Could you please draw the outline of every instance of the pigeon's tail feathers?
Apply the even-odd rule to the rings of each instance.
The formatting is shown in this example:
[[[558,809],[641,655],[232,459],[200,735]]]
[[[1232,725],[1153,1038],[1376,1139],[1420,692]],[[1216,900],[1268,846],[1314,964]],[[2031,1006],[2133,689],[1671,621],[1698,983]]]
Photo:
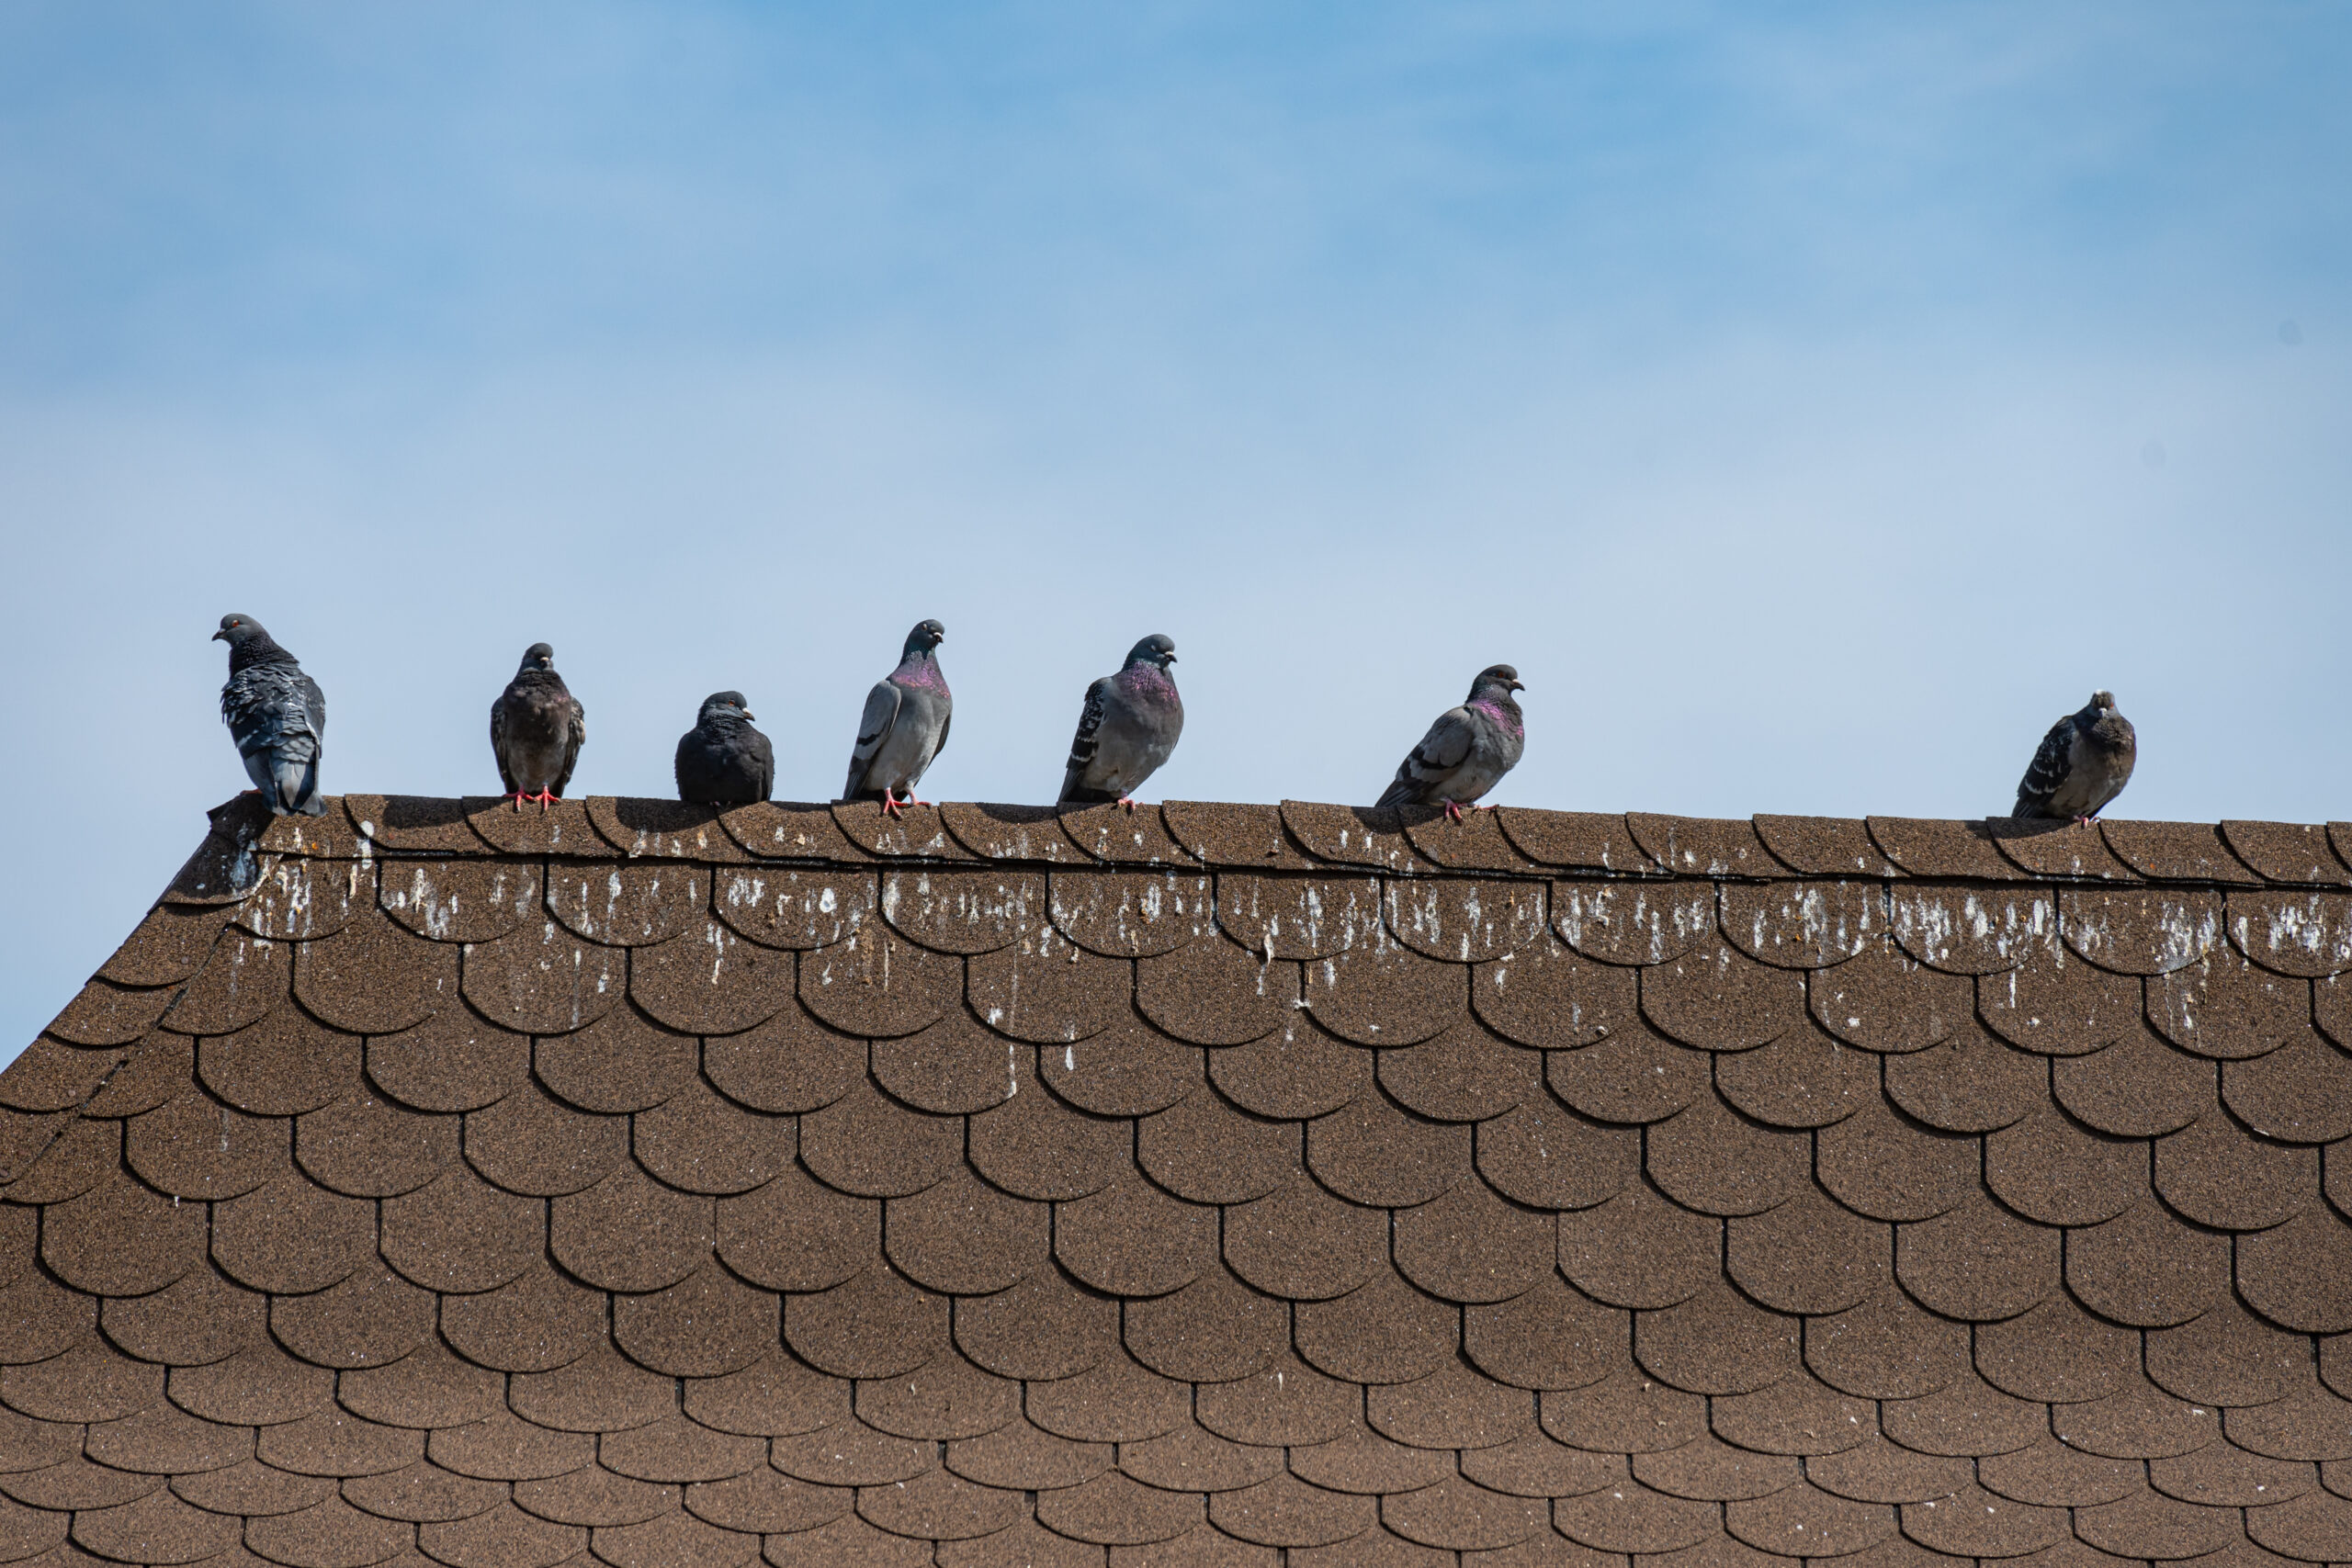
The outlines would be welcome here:
[[[281,780],[281,797],[286,799],[285,813],[318,817],[325,814],[324,795],[319,787],[317,764],[314,759],[302,773],[298,785],[288,799],[284,795],[285,784]]]
[[[1421,793],[1419,784],[1412,780],[1401,776],[1390,784],[1374,803],[1375,808],[1392,808],[1419,804]]]
[[[1088,787],[1077,782],[1077,776],[1075,772],[1066,779],[1057,805],[1091,805],[1114,804],[1121,797],[1114,791]]]
[[[314,748],[290,748],[273,751],[258,750],[243,755],[245,770],[274,815],[323,815],[323,797],[318,788],[318,761]]]
[[[241,761],[248,776],[254,787],[274,808],[278,798],[278,790],[273,757],[266,750],[241,751]]]

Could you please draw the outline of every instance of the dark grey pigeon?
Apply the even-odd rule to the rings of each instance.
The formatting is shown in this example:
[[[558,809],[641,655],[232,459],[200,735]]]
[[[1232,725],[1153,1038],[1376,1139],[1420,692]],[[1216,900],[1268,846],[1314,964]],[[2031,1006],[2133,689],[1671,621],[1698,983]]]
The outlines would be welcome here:
[[[221,711],[249,777],[274,814],[323,815],[325,808],[319,778],[326,706],[321,687],[300,669],[298,660],[249,615],[224,615],[212,639],[229,644],[229,678],[221,691]]]
[[[1133,809],[1132,794],[1169,759],[1180,738],[1184,716],[1182,700],[1168,667],[1177,660],[1170,637],[1155,634],[1136,642],[1119,672],[1096,680],[1088,689],[1058,800],[1065,804],[1114,803]]]
[[[935,649],[945,635],[941,622],[927,618],[913,626],[905,642],[899,665],[871,690],[862,715],[844,787],[844,800],[879,800],[888,815],[897,816],[901,804],[922,804],[912,795],[916,784],[946,742],[952,716],[952,697],[937,662]]]
[[[584,710],[553,668],[551,646],[537,642],[525,652],[516,674],[492,705],[490,731],[493,752],[504,787],[518,812],[526,800],[537,801],[546,812],[553,800],[560,798],[572,775],[584,739]]]
[[[1441,806],[1451,819],[1460,820],[1463,808],[1483,796],[1521,760],[1524,742],[1523,714],[1510,694],[1524,689],[1512,666],[1498,664],[1479,672],[1464,703],[1443,713],[1404,761],[1392,782],[1375,804],[1380,807]]]
[[[769,739],[752,726],[743,694],[731,691],[714,694],[703,701],[695,728],[681,738],[675,752],[674,773],[680,797],[684,802],[725,807],[769,800],[775,775],[774,753]]]
[[[2127,785],[2136,762],[2136,737],[2132,724],[2118,712],[2112,693],[2097,691],[2084,708],[2059,720],[2046,735],[2019,784],[2011,817],[2068,819],[2079,824],[2094,819]]]

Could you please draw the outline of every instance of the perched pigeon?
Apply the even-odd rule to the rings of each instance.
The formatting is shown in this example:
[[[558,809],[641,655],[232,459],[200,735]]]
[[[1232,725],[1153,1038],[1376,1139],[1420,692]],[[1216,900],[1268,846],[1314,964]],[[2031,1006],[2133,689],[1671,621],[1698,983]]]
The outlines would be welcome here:
[[[302,671],[295,656],[282,648],[250,615],[224,615],[212,639],[229,643],[229,678],[221,690],[221,711],[250,777],[274,814],[323,815],[325,808],[318,780],[326,709],[322,693],[315,682]]]
[[[1464,703],[1443,713],[1399,767],[1394,780],[1375,803],[1379,807],[1441,805],[1450,818],[1459,821],[1463,807],[1474,803],[1494,786],[1521,759],[1524,743],[1523,715],[1510,694],[1524,689],[1512,666],[1498,664],[1479,672]]]
[[[754,728],[742,694],[729,691],[714,694],[703,701],[695,728],[681,738],[675,752],[674,773],[681,801],[729,807],[769,799],[775,772],[770,739]]]
[[[584,739],[584,711],[553,668],[551,646],[537,642],[525,652],[516,674],[492,705],[490,735],[501,778],[518,812],[526,799],[538,802],[544,811],[561,795],[572,775]]]
[[[944,626],[934,618],[919,622],[909,633],[899,666],[873,687],[866,700],[848,770],[842,798],[850,800],[879,800],[888,814],[896,817],[900,804],[922,804],[912,795],[915,785],[946,743],[952,715],[952,696],[936,660],[935,649],[944,637]]]
[[[2082,710],[2061,718],[2046,735],[2019,784],[2011,817],[2070,819],[2079,824],[2094,819],[2128,784],[2136,761],[2136,737],[2132,724],[2118,712],[2112,693],[2098,690]]]
[[[1177,661],[1170,637],[1155,634],[1135,644],[1119,672],[1096,680],[1088,689],[1058,800],[1066,804],[1114,803],[1133,809],[1132,793],[1166,761],[1179,740],[1183,722],[1183,704],[1167,667]]]

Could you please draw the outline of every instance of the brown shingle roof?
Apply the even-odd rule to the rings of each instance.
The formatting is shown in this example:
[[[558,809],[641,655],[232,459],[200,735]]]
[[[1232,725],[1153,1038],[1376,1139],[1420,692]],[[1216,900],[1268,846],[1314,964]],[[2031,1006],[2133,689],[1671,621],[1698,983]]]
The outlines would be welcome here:
[[[1110,808],[750,807],[727,813],[603,798],[517,815],[500,803],[350,796],[324,818],[258,820],[234,802],[140,929],[0,1083],[0,1558],[46,1562],[526,1564],[1068,1563],[1757,1564],[1800,1557],[1894,1568],[1953,1560],[2352,1561],[2352,826],[2110,824],[2015,837],[1972,823],[1482,813],[1458,827],[1304,804]]]

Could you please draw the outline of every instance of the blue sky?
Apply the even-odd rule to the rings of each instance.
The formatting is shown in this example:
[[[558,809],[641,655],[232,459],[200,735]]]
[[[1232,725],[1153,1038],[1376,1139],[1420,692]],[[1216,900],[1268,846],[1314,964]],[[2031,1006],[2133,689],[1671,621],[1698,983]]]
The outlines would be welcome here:
[[[2108,684],[2141,728],[2143,763],[2120,815],[2349,818],[2344,600],[2352,561],[2352,14],[2337,4],[1778,6],[130,6],[0,4],[0,605],[16,629],[16,677],[0,688],[15,896],[0,903],[0,1053],[30,1036],[131,926],[242,776],[214,709],[223,611],[265,620],[330,693],[329,787],[453,795],[492,788],[484,713],[526,644],[545,637],[594,719],[582,793],[667,794],[671,749],[706,692],[740,687],[778,743],[780,795],[831,793],[863,694],[919,616],[944,618],[960,723],[926,790],[950,798],[1048,799],[1084,685],[1146,631],[1176,637],[1191,726],[1155,796],[1365,800],[1480,665],[1509,659],[1528,681],[1529,753],[1498,799],[1582,809],[1960,816],[1999,808],[2047,723]]]

